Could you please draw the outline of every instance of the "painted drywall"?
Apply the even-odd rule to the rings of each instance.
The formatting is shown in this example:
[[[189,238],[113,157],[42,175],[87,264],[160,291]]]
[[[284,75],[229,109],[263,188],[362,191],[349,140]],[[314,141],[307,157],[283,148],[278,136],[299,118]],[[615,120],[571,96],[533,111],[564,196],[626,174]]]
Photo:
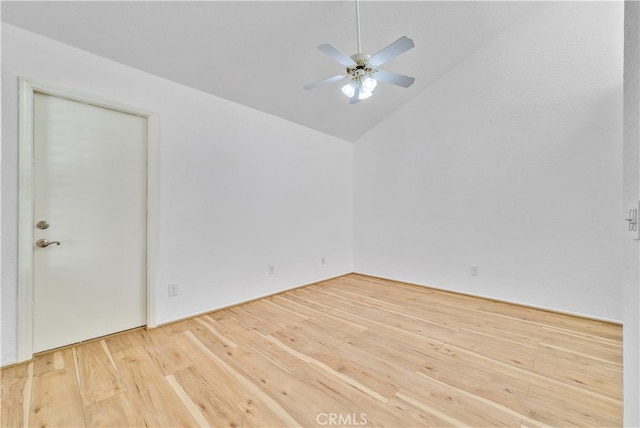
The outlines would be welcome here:
[[[640,35],[640,3],[636,1],[625,1],[624,81],[624,132],[623,175],[624,187],[623,194],[624,202],[622,215],[626,217],[630,209],[637,208],[640,197]],[[640,279],[639,264],[640,258],[638,233],[628,232],[624,240],[624,322],[623,336],[624,352],[623,358],[624,364],[624,427],[640,427]]]
[[[162,323],[352,271],[352,146],[346,142],[266,114],[171,82],[76,49],[8,25],[2,25],[2,344],[1,364],[16,362],[17,138],[18,75],[87,93],[157,113],[158,161],[155,202],[152,207],[157,229],[156,268],[153,274],[157,291],[156,322]],[[169,283],[178,283],[178,296],[169,299],[167,289]],[[268,265],[275,265],[274,275],[269,275]]]
[[[622,235],[625,227],[620,216],[621,197],[622,121],[623,8],[620,3],[556,2],[544,5],[505,31],[355,143],[354,162],[355,226],[354,265],[357,272],[609,320],[622,321]],[[478,266],[478,276],[470,275],[470,266]]]

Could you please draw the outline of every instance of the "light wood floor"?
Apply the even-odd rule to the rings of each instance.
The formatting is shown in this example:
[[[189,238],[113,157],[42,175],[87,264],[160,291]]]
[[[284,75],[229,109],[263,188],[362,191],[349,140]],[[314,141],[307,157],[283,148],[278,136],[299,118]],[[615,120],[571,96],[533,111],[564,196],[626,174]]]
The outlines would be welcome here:
[[[622,426],[622,355],[620,326],[352,274],[149,331],[139,330],[38,356],[34,362],[2,370],[2,426],[135,426],[174,427],[201,426],[229,427],[250,426],[276,427],[285,426],[510,426],[515,427]]]

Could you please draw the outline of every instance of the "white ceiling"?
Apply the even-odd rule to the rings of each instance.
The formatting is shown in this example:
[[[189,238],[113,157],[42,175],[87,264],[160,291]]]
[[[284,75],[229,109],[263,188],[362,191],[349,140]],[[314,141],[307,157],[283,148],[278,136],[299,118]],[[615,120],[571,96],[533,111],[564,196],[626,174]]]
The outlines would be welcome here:
[[[389,116],[448,71],[535,7],[532,2],[458,1],[360,1],[362,45],[364,52],[373,54],[404,34],[413,39],[416,47],[380,68],[416,77],[416,83],[408,89],[380,83],[372,98],[351,106],[337,83],[309,91],[302,90],[305,84],[344,72],[343,67],[315,48],[321,43],[330,43],[349,55],[356,53],[355,2],[351,1],[130,1],[72,1],[68,2],[2,1],[2,21],[133,67],[256,109],[349,141],[354,141]]]

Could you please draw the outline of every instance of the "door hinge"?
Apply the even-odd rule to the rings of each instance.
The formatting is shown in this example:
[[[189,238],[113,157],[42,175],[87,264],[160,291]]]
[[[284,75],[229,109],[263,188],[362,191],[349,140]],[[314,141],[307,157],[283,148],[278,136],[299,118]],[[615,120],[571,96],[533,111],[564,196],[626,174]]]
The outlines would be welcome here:
[[[634,208],[629,210],[628,217],[624,219],[628,222],[628,230],[635,233],[634,240],[640,240],[640,235],[638,221],[638,215],[640,208],[640,200],[638,203],[638,208]]]

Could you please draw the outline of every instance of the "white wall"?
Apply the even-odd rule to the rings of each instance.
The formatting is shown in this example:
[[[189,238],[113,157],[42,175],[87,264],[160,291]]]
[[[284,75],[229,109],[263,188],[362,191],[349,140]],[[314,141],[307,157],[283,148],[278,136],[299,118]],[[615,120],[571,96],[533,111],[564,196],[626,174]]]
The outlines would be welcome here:
[[[157,322],[162,323],[352,271],[352,145],[346,142],[268,115],[101,58],[8,25],[2,25],[2,343],[1,365],[16,362],[17,134],[17,77],[21,76],[85,92],[157,112],[159,141],[158,196],[154,214],[158,221],[157,269],[154,273],[157,290]],[[167,283],[179,283],[179,296],[167,298]],[[268,276],[268,265],[275,265],[275,275]],[[320,257],[326,257],[326,265],[320,265]]]
[[[621,218],[623,7],[620,3],[556,2],[547,4],[500,35],[355,143],[355,248],[354,265],[357,272],[616,321],[622,321],[621,250],[624,225]],[[479,266],[479,276],[470,276],[470,265]]]
[[[625,41],[624,80],[624,195],[623,216],[627,214],[629,209],[636,207],[640,198],[640,32],[640,1],[625,1]],[[624,425],[628,427],[640,427],[640,301],[639,242],[634,240],[638,235],[628,231],[624,240],[624,317],[623,341],[624,345]]]

